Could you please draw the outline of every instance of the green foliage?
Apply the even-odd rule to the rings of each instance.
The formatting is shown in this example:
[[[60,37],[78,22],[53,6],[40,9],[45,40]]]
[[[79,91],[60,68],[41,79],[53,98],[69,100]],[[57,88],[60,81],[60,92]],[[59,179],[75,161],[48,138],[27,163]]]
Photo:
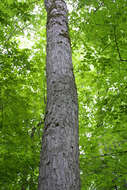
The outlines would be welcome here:
[[[127,183],[126,163],[127,161],[126,157],[127,151],[126,146],[127,140],[127,121],[126,117],[127,113],[126,106],[127,108],[127,92],[126,88],[127,80],[126,73],[127,75],[126,37],[127,33],[126,20],[126,16],[127,11],[126,6],[126,1],[123,0],[119,1],[94,1],[79,1],[76,12],[75,9],[70,16],[70,28],[72,39],[73,55],[73,59],[78,90],[79,100],[79,114],[80,136],[80,158],[81,172],[82,190],[91,189],[89,190],[96,189],[100,190],[105,189],[126,189]],[[78,23],[77,20],[81,20]]]
[[[1,190],[5,190],[29,189],[33,190],[37,188],[40,152],[43,123],[45,108],[45,104],[44,99],[46,95],[45,90],[46,90],[45,79],[45,39],[45,29],[41,30],[38,26],[40,26],[40,21],[42,17],[42,13],[44,18],[45,14],[43,6],[39,2],[32,4],[32,1],[27,2],[9,1],[1,1],[0,4],[1,17],[0,38],[1,43],[0,46],[0,66],[1,70],[0,77],[1,84],[0,99],[0,127],[1,131],[0,133],[1,145],[0,150],[1,154],[0,161],[0,176],[1,180],[0,185]],[[34,42],[38,37],[38,40],[32,48],[29,44],[29,48],[20,48],[23,39],[30,43],[31,39],[29,37],[33,34],[35,37]],[[45,19],[44,19],[41,24],[45,25]],[[36,10],[38,8],[38,13]]]
[[[123,190],[127,188],[127,161],[126,157],[127,153],[127,61],[127,28],[126,24],[127,18],[127,11],[126,0],[86,0],[74,1],[67,1],[68,4],[72,4],[73,9],[69,14],[69,23],[72,46],[72,50],[74,69],[78,91],[79,107],[80,145],[80,158],[81,180],[82,190],[102,190],[118,189]],[[33,190],[37,189],[39,163],[41,139],[43,128],[43,124],[45,109],[46,90],[45,67],[45,51],[46,41],[45,37],[46,19],[46,14],[43,6],[43,2],[30,0],[29,1],[21,0],[0,0],[0,79],[1,83],[0,98],[0,133],[1,145],[0,150],[1,154],[0,159],[0,176],[1,180],[0,185],[0,190],[16,190],[20,189]]]

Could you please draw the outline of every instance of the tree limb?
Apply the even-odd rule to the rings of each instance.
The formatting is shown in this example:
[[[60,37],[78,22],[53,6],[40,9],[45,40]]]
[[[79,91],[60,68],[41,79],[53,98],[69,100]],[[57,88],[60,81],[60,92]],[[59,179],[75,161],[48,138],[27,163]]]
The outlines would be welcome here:
[[[119,57],[120,61],[127,62],[127,60],[123,59],[122,59],[120,51],[118,44],[116,33],[116,27],[114,25],[114,34],[115,42],[117,50]]]
[[[114,153],[107,153],[96,156],[93,156],[89,159],[96,158],[97,158],[109,156],[114,156],[122,154],[126,154],[127,152],[127,150],[123,151],[122,151]],[[84,157],[80,158],[81,159],[88,159],[88,157],[86,157],[82,158]],[[87,154],[86,156],[91,156]]]
[[[34,136],[35,130],[36,132],[37,127],[41,126],[44,122],[42,121],[40,121],[37,125],[32,127],[31,138],[35,137]]]

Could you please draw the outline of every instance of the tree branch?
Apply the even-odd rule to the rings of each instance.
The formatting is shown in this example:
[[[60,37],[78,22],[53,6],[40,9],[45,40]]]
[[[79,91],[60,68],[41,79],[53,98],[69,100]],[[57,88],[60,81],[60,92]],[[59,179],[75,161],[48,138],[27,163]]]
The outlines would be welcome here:
[[[114,34],[115,42],[117,50],[119,57],[120,61],[122,61],[127,62],[127,60],[122,59],[120,51],[118,44],[116,33],[116,27],[114,25]]]
[[[107,153],[96,156],[91,157],[90,159],[95,158],[97,158],[109,156],[114,156],[122,154],[126,154],[127,152],[127,150],[123,151],[122,151],[114,153]],[[81,159],[88,159],[88,157],[86,157],[82,158],[84,157],[80,158]],[[86,156],[91,156],[87,154]]]
[[[37,127],[41,126],[44,122],[42,121],[40,121],[35,128],[35,126],[32,127],[31,138],[35,137],[34,136],[35,130],[36,132]]]
[[[100,54],[104,52],[106,48],[107,49],[111,44],[111,42],[109,43],[99,52]]]
[[[98,7],[94,10],[94,14],[95,13],[104,5],[104,2],[101,2]]]

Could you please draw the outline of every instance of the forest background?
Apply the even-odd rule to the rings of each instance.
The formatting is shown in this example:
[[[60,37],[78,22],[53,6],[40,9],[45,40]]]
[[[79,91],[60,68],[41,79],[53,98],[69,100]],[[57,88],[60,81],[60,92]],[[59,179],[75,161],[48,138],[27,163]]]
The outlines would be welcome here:
[[[105,190],[118,189],[122,190],[127,189],[127,0],[66,0],[69,11],[69,29],[71,38],[72,54],[78,94],[79,107],[80,163],[81,184],[82,190]],[[0,0],[0,82],[0,139],[1,143],[0,150],[1,155],[0,158],[0,189],[3,190],[33,190],[37,189],[39,171],[39,167],[41,140],[43,130],[46,100],[46,84],[45,67],[46,45],[46,13],[43,1],[36,0]]]

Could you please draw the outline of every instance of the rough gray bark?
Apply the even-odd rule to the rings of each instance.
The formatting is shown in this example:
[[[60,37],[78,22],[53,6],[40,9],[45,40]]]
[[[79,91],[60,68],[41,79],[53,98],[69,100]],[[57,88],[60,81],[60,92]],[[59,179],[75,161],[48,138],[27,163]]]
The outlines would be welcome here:
[[[47,12],[47,64],[46,68],[47,76],[47,103],[45,119],[45,124],[43,137],[42,142],[42,148],[40,162],[40,166],[39,181],[38,190],[80,190],[79,167],[79,163],[78,159],[79,155],[78,144],[78,109],[77,94],[73,70],[71,52],[71,48],[68,30],[67,10],[66,3],[62,0],[46,0],[45,5]]]

